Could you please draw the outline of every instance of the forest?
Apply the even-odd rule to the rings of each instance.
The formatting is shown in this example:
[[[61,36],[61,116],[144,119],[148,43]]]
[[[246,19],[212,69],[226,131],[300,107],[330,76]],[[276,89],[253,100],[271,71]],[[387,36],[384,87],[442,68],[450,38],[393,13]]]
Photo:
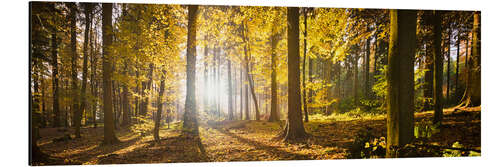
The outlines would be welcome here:
[[[29,45],[30,165],[132,164],[137,163],[209,162],[296,160],[356,159],[418,157],[450,157],[481,156],[481,11],[371,9],[302,7],[234,6],[61,2],[30,2],[29,27]]]

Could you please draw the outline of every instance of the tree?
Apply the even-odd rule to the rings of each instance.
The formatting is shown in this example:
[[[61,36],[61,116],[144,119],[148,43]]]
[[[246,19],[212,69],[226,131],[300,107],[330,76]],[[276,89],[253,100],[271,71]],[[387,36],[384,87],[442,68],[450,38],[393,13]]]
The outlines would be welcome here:
[[[158,142],[160,141],[159,133],[161,116],[162,115],[163,103],[162,101],[164,92],[165,90],[165,77],[166,73],[164,69],[163,72],[159,75],[161,75],[160,88],[159,93],[157,99],[157,111],[155,116],[154,129],[154,135],[153,133],[154,139],[157,143]]]
[[[307,51],[307,22],[308,8],[303,8],[304,20],[304,40],[303,53],[302,72],[302,85],[303,89],[302,93],[303,101],[302,100],[303,105],[304,115],[304,121],[307,122],[309,121],[308,112],[308,102],[306,96],[307,95],[306,88],[306,65]],[[310,60],[309,63],[311,63]]]
[[[302,120],[300,90],[300,69],[299,40],[299,8],[295,7],[287,7],[287,22],[288,28],[287,32],[288,48],[288,115],[285,129],[284,129],[282,138],[286,141],[296,140],[298,139],[305,138],[307,135],[304,128]]]
[[[86,88],[87,84],[88,68],[88,56],[89,31],[91,23],[92,18],[91,18],[90,14],[92,11],[93,4],[88,3],[84,3],[85,23],[84,41],[83,52],[83,68],[82,81],[80,95],[80,105],[77,114],[75,115],[76,119],[75,130],[75,134],[76,138],[80,138],[80,128],[81,124],[82,114],[84,111],[86,104]]]
[[[104,119],[104,139],[103,144],[113,144],[119,142],[119,141],[115,135],[114,129],[114,121],[112,101],[111,78],[111,72],[112,74],[110,62],[112,56],[110,47],[113,43],[112,24],[112,16],[113,4],[109,3],[102,3],[102,31],[103,53],[103,60],[102,64],[103,74],[103,97]]]
[[[232,74],[231,69],[231,61],[229,57],[227,57],[228,73],[228,108],[229,120],[234,120],[233,105],[233,89],[231,75]]]
[[[61,126],[60,122],[61,118],[59,100],[59,79],[58,58],[58,52],[57,54],[58,49],[58,45],[56,32],[52,32],[51,46],[52,52],[51,56],[52,62],[51,61],[52,67],[52,79],[53,99],[53,114],[54,112],[53,119],[53,127],[57,127]]]
[[[434,66],[433,83],[434,88],[433,89],[434,111],[434,116],[433,123],[437,123],[441,121],[443,116],[443,103],[442,105],[443,97],[442,89],[443,75],[443,56],[441,53],[442,29],[442,15],[441,11],[434,11],[434,17],[432,18],[433,32],[433,37],[432,46]]]
[[[277,25],[279,20],[276,17],[275,19],[272,26],[271,45],[271,109],[269,118],[269,122],[272,122],[279,121],[278,107],[277,98],[278,95],[277,88],[278,90],[276,78],[277,76],[277,66],[276,68],[277,60],[277,49],[276,49],[278,42],[278,36],[276,28],[276,23]]]
[[[388,106],[387,119],[387,147],[386,157],[398,157],[397,150],[393,149],[393,147],[400,147],[404,146],[412,140],[414,132],[414,78],[414,62],[416,42],[416,11],[406,10],[390,10],[390,30],[389,53],[388,57],[387,88],[388,93],[387,102]]]
[[[186,91],[185,110],[183,118],[184,122],[183,123],[183,129],[185,133],[195,136],[199,136],[197,116],[196,101],[196,94],[195,92],[196,86],[195,84],[196,80],[196,35],[197,17],[198,5],[188,5],[188,29],[187,50],[186,57],[187,61],[186,72],[187,77],[186,84]]]
[[[467,54],[465,61],[467,71],[466,84],[466,89],[459,105],[456,107],[460,107],[481,106],[481,64],[480,66],[481,58],[481,50],[480,43],[481,45],[480,32],[480,11],[475,11],[473,15],[472,41],[471,56],[467,57]]]
[[[72,125],[76,127],[77,122],[79,113],[79,100],[80,100],[77,95],[78,86],[77,81],[78,81],[77,74],[77,65],[78,57],[79,57],[77,52],[76,27],[77,17],[78,11],[77,7],[75,3],[67,3],[68,8],[70,9],[70,13],[69,17],[70,21],[70,33],[71,37],[70,37],[71,59],[71,93],[72,97],[71,102],[72,103],[71,110],[73,115],[72,124]],[[74,130],[78,132],[80,131],[78,130]],[[79,138],[79,135],[75,136]]]

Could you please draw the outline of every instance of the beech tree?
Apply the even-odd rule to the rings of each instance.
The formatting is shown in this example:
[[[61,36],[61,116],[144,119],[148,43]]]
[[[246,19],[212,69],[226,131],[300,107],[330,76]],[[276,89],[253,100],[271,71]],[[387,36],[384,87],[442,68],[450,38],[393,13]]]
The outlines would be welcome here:
[[[387,117],[387,147],[386,157],[398,157],[397,150],[393,147],[403,147],[413,139],[414,121],[414,61],[416,42],[416,11],[404,10],[390,10],[390,29],[389,52],[388,58],[387,87],[388,94],[387,101],[388,106]]]
[[[113,44],[112,23],[112,18],[113,4],[109,3],[102,3],[102,30],[103,52],[103,60],[102,64],[103,74],[103,98],[104,120],[104,139],[103,144],[114,144],[119,142],[115,134],[114,120],[112,99],[111,78],[111,64],[110,60],[112,55],[111,54],[110,46]]]
[[[287,32],[288,48],[288,107],[287,120],[285,128],[283,132],[283,139],[286,141],[294,140],[307,137],[302,120],[300,88],[300,72],[299,37],[299,8],[295,7],[287,7],[287,20],[288,28]]]

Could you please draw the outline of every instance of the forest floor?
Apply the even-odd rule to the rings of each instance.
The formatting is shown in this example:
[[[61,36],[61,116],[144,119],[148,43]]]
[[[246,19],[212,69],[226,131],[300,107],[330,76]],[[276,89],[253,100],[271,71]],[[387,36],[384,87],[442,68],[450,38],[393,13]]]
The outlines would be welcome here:
[[[60,164],[113,164],[146,163],[195,162],[244,161],[293,160],[326,159],[347,159],[348,150],[358,131],[368,129],[377,136],[386,136],[386,121],[384,116],[330,116],[320,119],[313,116],[309,122],[305,123],[306,130],[310,135],[307,141],[292,144],[275,139],[285,122],[272,123],[265,121],[223,121],[200,124],[201,141],[206,152],[198,152],[198,145],[188,138],[182,136],[178,123],[171,124],[168,129],[166,125],[160,130],[161,142],[155,142],[151,134],[142,135],[123,129],[117,131],[117,136],[121,142],[114,145],[101,145],[103,134],[103,127],[83,127],[81,138],[64,141],[54,141],[53,139],[61,137],[70,132],[55,128],[45,128],[40,130],[41,139],[37,142],[42,151],[52,157],[49,162],[40,163],[37,165]],[[455,112],[451,109],[446,109],[441,131],[430,138],[430,142],[449,147],[458,140],[464,147],[480,149],[481,145],[481,116],[480,107],[471,108],[464,112]],[[433,112],[426,112],[416,113],[415,118],[417,123],[426,120],[431,120]]]

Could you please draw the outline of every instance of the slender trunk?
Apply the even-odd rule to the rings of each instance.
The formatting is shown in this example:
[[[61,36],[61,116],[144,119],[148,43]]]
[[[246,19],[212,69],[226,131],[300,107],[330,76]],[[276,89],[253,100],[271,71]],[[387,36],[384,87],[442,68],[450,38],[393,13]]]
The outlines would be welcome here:
[[[358,67],[359,55],[357,54],[354,55],[353,70],[354,71],[353,78],[353,83],[354,87],[353,89],[354,105],[357,107],[359,103],[358,90]]]
[[[461,40],[460,39],[460,35],[461,31],[459,30],[457,34],[457,38],[456,45],[457,49],[456,54],[456,61],[455,78],[455,92],[454,90],[455,97],[457,97],[456,94],[457,95],[459,88],[459,70],[460,54],[460,44]]]
[[[160,140],[159,132],[160,126],[161,117],[162,113],[163,105],[163,100],[162,102],[165,86],[165,71],[164,69],[161,75],[160,88],[159,93],[157,99],[157,112],[155,117],[154,130],[154,140],[157,142],[161,141]]]
[[[244,78],[243,75],[243,69],[240,64],[240,76],[239,74],[240,78],[240,85],[239,83],[240,89],[239,93],[240,97],[240,117],[239,115],[240,120],[243,120],[243,94],[244,96],[243,91],[243,86],[244,88],[243,83],[244,85],[243,78]]]
[[[123,120],[121,126],[126,127],[129,125],[130,125],[130,112],[129,93],[129,88],[128,84],[125,83],[121,85],[123,90],[122,95],[122,102]],[[127,82],[128,80],[128,64],[129,63],[125,62],[124,63],[123,75],[125,76]]]
[[[88,68],[88,53],[89,33],[90,25],[92,24],[90,16],[91,8],[90,4],[87,3],[83,6],[85,6],[85,28],[84,37],[83,56],[84,54],[83,61],[83,68],[82,81],[80,95],[81,99],[80,100],[80,106],[79,111],[76,116],[75,133],[76,138],[80,138],[80,130],[82,113],[84,113],[84,110],[86,106],[86,88],[87,84]]]
[[[228,71],[228,91],[229,89],[228,96],[228,108],[229,120],[234,120],[233,111],[233,95],[232,97],[233,91],[232,85],[231,68],[231,61],[229,57],[227,57]]]
[[[365,50],[366,48],[364,63],[365,63],[364,70],[365,73],[364,78],[364,94],[365,98],[369,98],[370,96],[371,89],[370,76],[370,50],[371,36],[368,36],[366,43]],[[370,31],[369,25],[367,25],[367,31]]]
[[[53,103],[53,107],[52,105],[53,111],[53,127],[60,127],[60,121],[61,117],[60,113],[59,96],[59,85],[58,62],[57,49],[58,47],[56,33],[54,33],[56,32],[52,33],[52,41],[51,39],[52,47],[52,75]]]
[[[271,70],[272,68],[271,75],[271,110],[269,120],[269,122],[279,121],[279,115],[277,99],[278,98],[277,89],[278,89],[277,85],[276,74],[277,76],[276,63],[276,47],[278,42],[277,39],[276,35],[271,36],[271,45],[272,49],[271,58]],[[274,25],[273,27],[273,34],[274,32]]]
[[[450,97],[449,99],[451,85],[450,84],[450,80],[451,80],[450,76],[451,68],[451,37],[452,33],[451,28],[451,24],[449,27],[448,38],[447,47],[446,45],[447,51],[446,55],[447,57],[447,80],[446,101],[449,102],[450,102]]]
[[[302,94],[303,100],[302,102],[304,114],[304,121],[307,122],[309,121],[308,114],[308,105],[306,95],[307,95],[306,80],[306,67],[307,49],[307,8],[302,8],[304,9],[303,14],[304,12],[304,48],[303,53],[302,72]]]

